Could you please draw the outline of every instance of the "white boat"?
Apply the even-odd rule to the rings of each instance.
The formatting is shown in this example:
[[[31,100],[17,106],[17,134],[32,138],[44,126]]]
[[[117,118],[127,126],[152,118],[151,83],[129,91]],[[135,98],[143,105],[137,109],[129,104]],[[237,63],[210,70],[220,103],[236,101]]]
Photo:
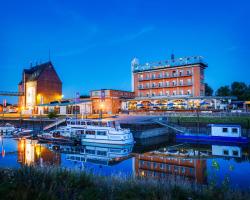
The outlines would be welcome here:
[[[124,145],[128,144],[132,144],[134,143],[134,139],[132,134],[129,129],[122,129],[117,121],[111,120],[99,120],[79,119],[71,119],[67,120],[67,125],[68,126],[62,129],[60,133],[63,132],[62,130],[66,130],[71,132],[70,133],[71,137],[77,136],[80,138],[82,146],[83,145],[90,145],[94,143],[103,144]],[[65,132],[64,135],[66,134]]]
[[[4,124],[6,125],[0,126],[0,134],[7,134],[11,133],[16,130],[14,126],[8,123]]]

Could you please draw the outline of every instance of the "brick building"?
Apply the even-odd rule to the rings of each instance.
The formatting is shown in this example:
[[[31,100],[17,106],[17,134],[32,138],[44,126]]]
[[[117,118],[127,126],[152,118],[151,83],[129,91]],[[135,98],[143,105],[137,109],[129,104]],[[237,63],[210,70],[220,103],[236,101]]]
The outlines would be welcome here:
[[[207,66],[203,61],[202,57],[198,56],[191,57],[187,57],[175,59],[172,54],[171,60],[163,61],[141,64],[140,65],[138,59],[133,59],[131,64],[132,70],[132,87],[136,97],[175,97],[197,97],[204,96],[205,94],[204,75],[204,71]]]
[[[115,114],[121,111],[122,100],[134,98],[134,93],[132,92],[117,90],[107,89],[104,89],[100,90],[94,90],[90,92],[90,97],[92,101],[92,110],[94,114],[101,113],[99,112],[110,114]]]
[[[24,69],[22,75],[22,79],[18,86],[18,88],[19,92],[23,93],[23,96],[20,96],[18,102],[19,106],[23,109],[25,109],[34,110],[35,106],[39,104],[49,103],[49,102],[57,100],[60,100],[62,96],[62,83],[52,63],[50,61],[45,63],[37,65],[28,69]]]

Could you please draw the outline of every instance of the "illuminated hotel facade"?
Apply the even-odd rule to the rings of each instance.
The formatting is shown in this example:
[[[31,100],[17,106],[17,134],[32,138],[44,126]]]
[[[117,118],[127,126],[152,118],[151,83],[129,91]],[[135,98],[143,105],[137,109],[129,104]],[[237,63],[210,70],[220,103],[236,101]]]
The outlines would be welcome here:
[[[204,74],[205,69],[207,65],[200,56],[187,57],[175,59],[173,55],[170,60],[151,63],[139,64],[138,59],[134,59],[131,64],[132,70],[132,86],[136,97],[176,97],[199,97],[205,95]]]

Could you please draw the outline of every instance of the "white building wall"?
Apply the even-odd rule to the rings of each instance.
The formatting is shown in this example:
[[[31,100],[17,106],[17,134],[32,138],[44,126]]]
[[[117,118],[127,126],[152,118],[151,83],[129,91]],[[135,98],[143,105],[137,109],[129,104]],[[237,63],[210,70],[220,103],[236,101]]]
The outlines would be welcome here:
[[[60,106],[60,115],[66,115],[66,106]]]

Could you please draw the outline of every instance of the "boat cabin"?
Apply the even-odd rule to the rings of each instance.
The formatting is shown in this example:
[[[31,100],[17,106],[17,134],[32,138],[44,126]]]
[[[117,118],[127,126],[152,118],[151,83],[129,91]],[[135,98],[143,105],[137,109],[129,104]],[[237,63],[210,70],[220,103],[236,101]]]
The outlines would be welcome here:
[[[67,125],[70,126],[88,126],[105,127],[118,128],[118,129],[120,128],[120,124],[116,121],[108,120],[93,120],[79,119],[75,120],[77,119],[70,119],[72,120],[67,120]]]
[[[240,125],[236,125],[220,124],[211,124],[208,126],[211,126],[211,135],[214,136],[233,137],[241,137],[241,127]]]

